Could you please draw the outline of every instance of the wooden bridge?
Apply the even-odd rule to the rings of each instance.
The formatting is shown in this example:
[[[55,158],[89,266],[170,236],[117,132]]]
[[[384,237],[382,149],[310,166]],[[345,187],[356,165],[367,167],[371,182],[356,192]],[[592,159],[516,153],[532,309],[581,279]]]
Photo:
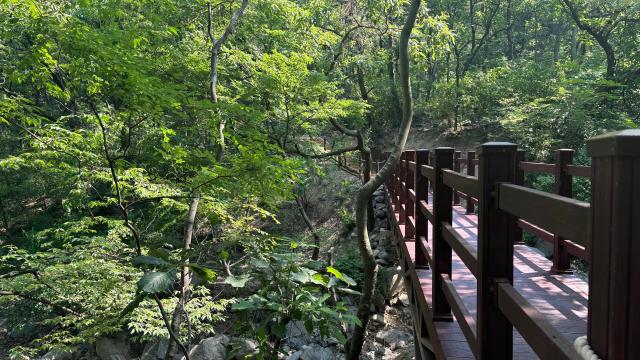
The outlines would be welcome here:
[[[572,165],[573,150],[557,150],[555,164],[525,162],[523,153],[510,143],[486,143],[478,147],[477,152],[468,152],[465,159],[452,148],[405,151],[386,187],[390,218],[405,276],[405,283],[412,305],[417,359],[598,359],[640,359],[640,130],[628,130],[592,138],[587,143],[588,154],[592,157],[592,167]],[[555,194],[544,192],[523,186],[524,172],[539,172],[555,175]],[[523,230],[552,243],[555,251],[551,262],[536,250],[522,243]],[[591,202],[583,202],[571,198],[573,176],[591,178]],[[570,254],[589,263],[588,281],[571,273],[569,264]],[[575,339],[588,335],[586,347],[574,346]]]

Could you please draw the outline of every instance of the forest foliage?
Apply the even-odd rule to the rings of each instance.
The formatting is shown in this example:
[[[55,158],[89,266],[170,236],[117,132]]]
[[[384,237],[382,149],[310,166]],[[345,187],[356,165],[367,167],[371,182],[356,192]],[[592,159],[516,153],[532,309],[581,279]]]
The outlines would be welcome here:
[[[331,164],[359,175],[371,149],[396,132],[401,120],[402,97],[398,76],[398,41],[409,1],[257,0],[192,1],[84,0],[0,0],[0,316],[12,332],[27,340],[11,349],[12,358],[32,357],[49,349],[73,349],[100,336],[125,330],[140,340],[173,337],[181,340],[210,333],[231,311],[252,320],[238,330],[259,340],[265,358],[277,351],[285,323],[293,318],[345,340],[343,325],[360,323],[341,302],[332,301],[336,292],[358,295],[361,285],[324,262],[307,259],[312,246],[264,229],[277,220],[282,204],[291,203],[309,176],[322,176],[322,167]],[[416,124],[444,134],[445,139],[509,140],[522,146],[533,159],[550,160],[554,148],[567,147],[582,150],[585,138],[610,130],[640,126],[640,3],[634,0],[433,0],[422,5],[409,44]],[[236,291],[254,282],[263,286],[247,298]],[[211,95],[212,73],[216,73],[215,98]],[[214,40],[224,38],[214,59]],[[188,315],[189,331],[180,319]],[[577,161],[589,162],[581,152]]]

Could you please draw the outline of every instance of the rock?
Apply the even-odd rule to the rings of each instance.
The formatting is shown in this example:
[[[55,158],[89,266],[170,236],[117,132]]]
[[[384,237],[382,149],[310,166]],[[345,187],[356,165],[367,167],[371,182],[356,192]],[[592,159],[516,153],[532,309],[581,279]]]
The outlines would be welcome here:
[[[226,360],[227,354],[227,346],[230,340],[227,336],[221,334],[214,337],[203,339],[199,344],[192,348],[189,354],[191,360]],[[185,360],[184,355],[180,360]]]
[[[95,347],[98,358],[102,360],[127,360],[131,359],[129,352],[130,344],[125,334],[121,334],[114,337],[101,336],[96,339]]]
[[[390,243],[390,235],[391,235],[389,231],[381,228],[379,231],[377,239],[380,247],[387,247]]]
[[[371,318],[371,320],[375,323],[377,323],[383,326],[386,325],[386,321],[384,315],[385,314],[374,314]]]
[[[384,313],[386,306],[386,302],[383,294],[376,292],[373,297],[372,302],[376,312],[383,313]]]
[[[386,205],[381,203],[377,203],[374,207],[374,210],[382,210],[386,211]]]
[[[63,351],[54,349],[46,353],[46,354],[36,360],[71,360],[73,356],[74,355],[70,352]]]
[[[242,360],[255,359],[259,353],[259,343],[252,339],[242,339],[235,354],[234,359],[238,360]]]
[[[402,275],[403,275],[401,266],[397,266],[387,274],[386,281],[384,289],[386,298],[391,299],[395,297],[403,290],[404,286]]]
[[[165,357],[168,346],[168,340],[164,339],[147,343],[139,360],[153,360],[164,359]]]
[[[375,360],[375,351],[369,351],[367,352],[363,352],[361,355],[361,360]]]
[[[535,244],[534,247],[542,253],[546,258],[551,259],[553,256],[553,245],[541,239],[537,239]]]
[[[391,251],[384,250],[380,250],[378,254],[377,255],[378,258],[383,259],[387,262],[389,263],[393,263],[394,262],[396,257],[394,253]]]
[[[291,321],[286,325],[287,333],[287,341],[290,347],[296,349],[300,349],[304,346],[312,342],[313,340],[312,336],[306,330],[303,321]]]
[[[379,249],[375,249],[375,251],[374,249],[372,253],[374,257],[374,258],[378,257],[379,253],[380,255],[381,250]]]
[[[404,294],[399,295],[398,300],[403,306],[408,306],[410,305],[410,301],[408,296],[406,293],[402,293]]]
[[[323,347],[317,344],[313,344],[309,345],[306,345],[300,350],[290,356],[287,360],[330,360],[334,359],[334,355],[333,351],[329,348]]]
[[[375,340],[380,343],[391,349],[398,348],[402,340],[406,346],[406,344],[412,337],[412,335],[406,332],[397,329],[379,330],[375,335]]]
[[[386,211],[378,209],[379,210],[374,210],[374,216],[379,219],[383,219],[387,217],[387,215]]]
[[[390,263],[384,259],[375,259],[376,263],[380,265],[380,266],[387,267],[391,264]]]
[[[385,201],[385,196],[382,194],[378,195],[377,194],[374,198],[374,201],[378,203],[384,203]]]

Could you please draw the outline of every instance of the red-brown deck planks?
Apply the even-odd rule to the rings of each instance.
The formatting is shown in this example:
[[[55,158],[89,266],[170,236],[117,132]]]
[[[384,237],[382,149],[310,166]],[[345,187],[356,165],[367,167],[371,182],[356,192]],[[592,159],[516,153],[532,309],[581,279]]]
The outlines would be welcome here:
[[[571,274],[551,275],[550,270],[553,263],[535,249],[517,243],[514,247],[514,286],[531,304],[548,317],[552,324],[571,342],[576,338],[586,334],[587,326],[587,311],[588,283],[583,279]],[[473,355],[458,324],[454,322],[435,322],[440,342],[447,359],[474,359]],[[452,280],[456,289],[471,314],[476,317],[476,279],[454,252],[452,262]],[[466,214],[465,208],[454,205],[452,226],[473,246],[477,246],[477,214]],[[514,342],[513,359],[539,359],[518,332],[514,329]],[[431,307],[431,270],[417,269],[417,274],[426,300]],[[413,263],[415,254],[415,243],[412,241],[400,242],[404,248],[400,250],[409,255]],[[398,225],[396,220],[397,234],[404,236],[404,225]],[[429,239],[432,239],[431,226],[429,223]],[[394,213],[397,220],[398,213]]]

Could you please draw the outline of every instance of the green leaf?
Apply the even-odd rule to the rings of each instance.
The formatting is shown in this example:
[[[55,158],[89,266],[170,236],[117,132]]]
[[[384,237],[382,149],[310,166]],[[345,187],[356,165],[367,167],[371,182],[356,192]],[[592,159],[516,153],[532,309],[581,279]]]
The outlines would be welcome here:
[[[224,283],[229,284],[233,287],[236,288],[240,288],[244,287],[250,278],[251,277],[248,274],[237,276],[231,275],[227,277],[224,281]]]
[[[281,323],[276,323],[272,325],[272,330],[273,334],[280,338],[282,338],[286,337],[287,334],[286,325]]]
[[[232,304],[231,309],[240,311],[245,310],[252,310],[256,309],[256,305],[253,301],[242,299],[244,300],[241,300],[236,303]]]
[[[172,253],[168,250],[163,248],[153,248],[155,249],[151,249],[147,252],[148,256],[152,256],[158,258],[168,261]]]
[[[176,279],[176,270],[175,268],[165,272],[148,272],[144,274],[137,284],[139,291],[148,294],[154,294],[162,292],[168,290],[172,286]]]
[[[146,295],[147,294],[139,293],[134,298],[119,314],[119,318],[122,318],[130,313],[137,308],[138,305],[145,299]]]
[[[161,258],[160,258],[153,256],[140,255],[140,256],[135,257],[132,261],[133,265],[138,267],[143,266],[164,266],[171,265],[170,263]]]
[[[209,282],[215,280],[217,276],[217,273],[213,270],[209,268],[200,265],[194,264],[187,264],[188,269],[189,268],[193,271],[197,278],[205,282]]]
[[[343,274],[332,266],[328,266],[330,267],[327,267],[327,271],[335,276],[335,277],[344,282],[350,286],[355,286],[356,284],[355,280],[354,280],[346,275]]]
[[[356,295],[361,296],[362,294],[362,293],[352,289],[347,288],[337,287],[336,290],[337,291],[348,294]]]

